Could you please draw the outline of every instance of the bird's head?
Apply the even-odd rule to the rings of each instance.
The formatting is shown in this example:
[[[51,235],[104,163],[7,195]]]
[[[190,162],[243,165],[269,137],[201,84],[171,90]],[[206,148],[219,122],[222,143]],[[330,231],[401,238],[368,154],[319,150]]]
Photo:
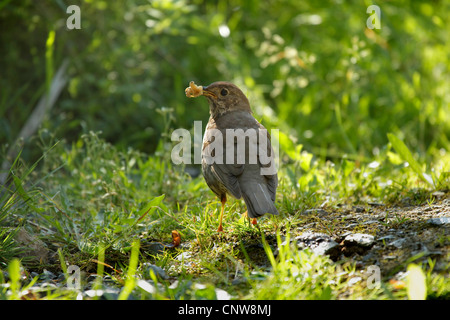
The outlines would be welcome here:
[[[191,85],[192,91],[191,97],[202,95],[206,97],[209,103],[211,115],[215,118],[229,112],[236,111],[246,111],[251,113],[250,103],[244,93],[234,84],[228,82],[218,81],[220,82],[215,82],[205,87],[198,87],[193,84]]]

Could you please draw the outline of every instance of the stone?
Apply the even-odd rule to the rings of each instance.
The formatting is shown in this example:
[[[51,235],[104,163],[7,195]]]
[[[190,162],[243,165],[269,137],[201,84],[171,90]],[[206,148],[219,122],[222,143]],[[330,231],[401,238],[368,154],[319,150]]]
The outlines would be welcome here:
[[[364,247],[371,247],[374,243],[375,238],[372,235],[359,233],[354,233],[356,234],[351,234],[346,236],[344,240],[344,245],[348,245],[348,244],[361,246]]]
[[[169,278],[165,271],[161,268],[155,265],[148,263],[144,263],[143,266],[145,268],[144,277],[147,279],[151,279],[150,271],[151,272],[152,270],[154,274],[161,279],[166,280]]]
[[[435,226],[450,226],[450,217],[440,217],[438,218],[431,218],[427,220],[428,223]]]
[[[406,241],[406,239],[402,238],[401,239],[397,239],[389,243],[388,246],[398,248],[396,249],[401,249],[405,243]]]
[[[117,300],[119,296],[120,292],[120,289],[116,288],[111,288],[105,287],[107,288],[100,289],[94,290],[96,289],[91,289],[83,292],[83,295],[88,298],[98,298],[102,300]],[[128,300],[134,300],[134,298],[131,294],[128,298]]]
[[[52,272],[45,269],[44,270],[41,274],[40,273],[39,280],[49,281],[47,280],[52,280],[58,277]]]
[[[175,258],[179,261],[181,261],[189,259],[193,256],[192,255],[190,252],[186,251],[181,253]]]
[[[378,238],[378,241],[382,241],[391,240],[395,239],[395,236],[393,235],[388,235]]]
[[[445,196],[445,192],[440,191],[436,191],[432,193],[432,197],[433,196],[439,199]]]
[[[307,232],[295,238],[298,247],[303,248],[307,247],[311,249],[315,254],[320,255],[329,255],[332,260],[334,260],[338,258],[340,254],[339,244],[335,241],[329,236],[323,233]]]
[[[231,299],[231,295],[223,289],[215,288],[215,292],[217,300],[229,300]]]
[[[302,215],[309,215],[316,214],[320,216],[327,215],[328,213],[328,212],[322,209],[316,209],[312,208],[314,209],[308,209],[302,212]]]
[[[361,255],[371,248],[375,242],[374,236],[367,234],[356,233],[354,234],[347,235],[344,239],[341,244],[343,246],[342,251],[346,257],[353,255],[354,253]]]
[[[352,286],[357,283],[361,281],[362,279],[362,277],[352,277],[352,278],[348,280],[347,284],[350,286]]]
[[[152,242],[145,245],[145,248],[148,254],[156,255],[161,254],[164,252],[165,248],[164,244],[163,244],[159,242]]]

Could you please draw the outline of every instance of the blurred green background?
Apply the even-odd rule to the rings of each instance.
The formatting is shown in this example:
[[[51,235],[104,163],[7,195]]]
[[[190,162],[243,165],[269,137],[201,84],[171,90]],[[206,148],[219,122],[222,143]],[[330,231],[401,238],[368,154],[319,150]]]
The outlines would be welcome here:
[[[450,1],[378,1],[381,11],[381,29],[367,29],[366,22],[371,15],[365,12],[372,1],[164,1],[96,1],[30,0],[14,1],[2,0],[0,4],[0,144],[3,157],[15,140],[64,59],[69,59],[68,83],[40,127],[57,140],[76,141],[82,133],[101,130],[103,138],[124,149],[132,147],[147,153],[155,151],[171,119],[170,128],[193,128],[193,120],[202,120],[204,126],[209,116],[206,100],[186,99],[184,89],[191,80],[204,85],[219,80],[233,81],[249,96],[256,117],[269,128],[278,128],[315,155],[326,158],[346,156],[358,158],[372,157],[388,144],[387,133],[391,132],[403,139],[416,152],[429,160],[439,155],[440,150],[448,150],[450,130],[450,40]],[[81,29],[70,30],[66,27],[67,7],[74,4],[81,8]],[[31,158],[38,156],[36,137],[22,155]]]

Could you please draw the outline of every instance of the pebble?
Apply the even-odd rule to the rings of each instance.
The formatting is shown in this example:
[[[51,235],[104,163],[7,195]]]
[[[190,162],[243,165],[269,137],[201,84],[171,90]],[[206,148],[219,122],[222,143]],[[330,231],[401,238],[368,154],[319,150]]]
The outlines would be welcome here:
[[[371,247],[374,243],[375,239],[373,235],[358,233],[354,233],[356,234],[351,234],[346,236],[344,240],[344,245],[356,245],[364,247]]]
[[[180,253],[175,259],[183,263],[184,267],[189,268],[193,267],[195,264],[195,263],[192,258],[192,253],[188,251],[187,251]]]
[[[329,214],[328,213],[328,212],[322,209],[318,209],[312,208],[314,209],[308,209],[302,212],[302,215],[307,215],[316,214],[320,216],[325,215]]]
[[[379,220],[366,220],[368,221],[362,222],[363,225],[368,224],[380,224]]]
[[[151,279],[151,277],[150,272],[153,271],[156,276],[164,280],[170,279],[169,278],[165,271],[161,268],[155,265],[148,263],[144,263],[143,266],[145,268],[144,277],[147,279]]]
[[[118,300],[120,289],[116,288],[105,288],[101,289],[92,289],[84,291],[83,295],[88,298],[98,298],[102,300]],[[134,298],[131,294],[128,298],[128,300],[134,300]]]
[[[296,237],[297,245],[301,248],[309,247],[315,254],[320,255],[329,255],[331,259],[336,259],[340,255],[339,244],[335,241],[329,236],[323,233],[308,232]]]
[[[437,218],[432,218],[427,220],[428,223],[437,226],[445,226],[450,225],[450,217],[441,217]]]
[[[231,295],[229,293],[222,289],[216,288],[215,291],[217,300],[229,300],[231,299]]]
[[[432,193],[433,196],[439,199],[445,196],[445,193],[441,191],[436,191]]]
[[[341,243],[342,247],[342,253],[347,257],[348,257],[356,253],[362,256],[369,249],[373,246],[375,240],[374,236],[367,234],[357,233],[353,234],[354,233],[347,235]]]
[[[406,239],[400,238],[402,239],[398,239],[393,241],[388,244],[388,246],[397,248],[398,249],[402,248],[404,244],[406,241]]]
[[[155,287],[155,286],[144,280],[139,279],[138,281],[137,279],[137,286],[143,290],[151,294],[153,294],[157,292],[157,290]]]
[[[352,278],[348,280],[347,284],[350,286],[352,286],[357,283],[361,281],[362,279],[362,277],[352,277]]]
[[[58,277],[53,273],[52,272],[45,269],[44,270],[39,276],[39,280],[45,280],[43,281],[52,280]]]
[[[395,236],[391,235],[388,235],[378,238],[379,241],[388,240],[396,239],[395,238]]]
[[[192,254],[189,252],[186,251],[181,253],[175,258],[179,261],[181,261],[189,259],[192,257]]]
[[[150,242],[146,247],[146,249],[147,253],[157,255],[157,254],[161,254],[164,252],[165,248],[165,247],[162,243],[158,242]]]

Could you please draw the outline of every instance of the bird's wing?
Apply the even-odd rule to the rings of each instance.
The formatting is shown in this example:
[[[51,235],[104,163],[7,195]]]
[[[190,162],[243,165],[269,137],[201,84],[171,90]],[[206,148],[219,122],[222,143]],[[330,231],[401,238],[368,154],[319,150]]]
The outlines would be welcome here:
[[[204,138],[202,153],[202,162],[204,167],[203,171],[208,184],[213,191],[220,196],[226,191],[234,197],[238,199],[241,198],[241,191],[236,177],[243,173],[244,165],[238,165],[236,161],[231,164],[226,164],[225,138],[221,138],[226,134],[220,130],[214,131],[216,128],[207,128]],[[216,144],[215,140],[218,133],[222,140]],[[230,147],[234,150],[234,157],[236,160],[236,145]],[[216,148],[223,148],[218,155],[215,151],[220,152]],[[224,186],[226,190],[222,190]]]
[[[220,180],[227,190],[227,192],[237,199],[241,198],[241,190],[237,178],[244,170],[244,165],[220,164],[216,163],[212,165],[212,171],[216,178]]]
[[[263,174],[266,180],[268,189],[271,196],[272,201],[275,201],[276,195],[276,191],[278,184],[278,179],[275,164],[275,156],[274,151],[271,145],[271,137],[268,131],[264,127],[265,126],[260,125],[261,129],[263,129],[267,131],[267,146],[266,153],[264,161],[261,161],[261,154],[258,154],[258,158],[261,168],[265,169],[269,169],[267,174]],[[267,161],[267,157],[271,157],[268,163]]]

